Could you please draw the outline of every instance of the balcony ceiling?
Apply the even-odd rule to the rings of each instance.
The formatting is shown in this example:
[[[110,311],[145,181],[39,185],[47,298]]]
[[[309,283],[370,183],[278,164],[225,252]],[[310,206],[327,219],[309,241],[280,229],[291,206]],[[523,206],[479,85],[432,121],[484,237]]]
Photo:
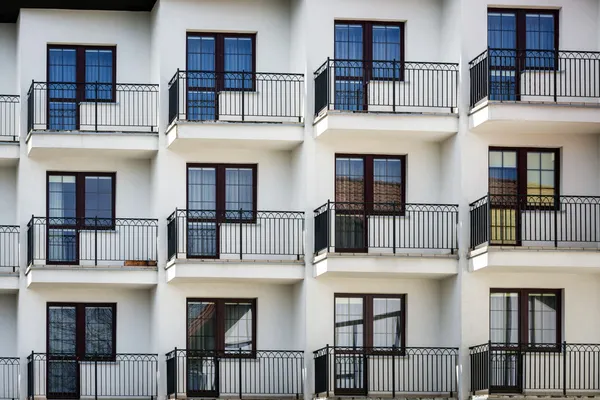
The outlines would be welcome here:
[[[157,0],[87,0],[83,1],[65,0],[0,0],[0,23],[12,23],[16,22],[20,9],[26,8],[49,9],[65,9],[88,10],[104,10],[127,11],[150,11]]]

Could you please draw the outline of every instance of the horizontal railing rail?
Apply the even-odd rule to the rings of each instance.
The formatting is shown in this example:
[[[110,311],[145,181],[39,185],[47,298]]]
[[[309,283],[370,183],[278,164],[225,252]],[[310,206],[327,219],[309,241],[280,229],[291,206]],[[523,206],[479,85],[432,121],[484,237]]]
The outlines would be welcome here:
[[[19,226],[5,225],[0,225],[0,273],[17,272],[19,268]]]
[[[304,258],[304,238],[305,220],[303,212],[289,211],[246,211],[242,210],[230,211],[198,210],[177,209],[167,220],[167,240],[168,260],[179,258],[218,258],[298,260]]]
[[[59,217],[32,217],[27,226],[27,265],[47,264],[72,265],[143,267],[157,267],[157,252],[158,220],[154,219],[124,218],[81,218]]]
[[[511,343],[497,343],[490,342],[470,348],[471,378],[471,393],[487,391],[489,393],[522,393],[522,392],[570,395],[600,395],[600,377],[597,372],[600,371],[600,344],[575,344],[566,342],[549,345],[539,345]]]
[[[390,395],[394,398],[418,394],[422,397],[445,397],[457,397],[456,368],[458,364],[459,349],[448,347],[338,347],[329,345],[314,352],[315,369],[314,374],[315,395],[319,395],[376,396]]]
[[[321,251],[350,252],[367,252],[371,250],[394,253],[403,250],[422,250],[426,251],[454,253],[457,248],[458,205],[448,204],[375,203],[337,202],[329,201],[314,211],[315,255]]]
[[[93,356],[79,357],[73,354],[58,354],[36,353],[32,352],[27,358],[27,398],[31,400],[42,397],[49,398],[78,398],[82,397],[105,398],[145,398],[156,399],[158,392],[158,354],[122,354],[118,353],[111,356]]]
[[[326,110],[336,110],[362,112],[382,112],[386,113],[431,111],[436,112],[455,112],[458,102],[458,63],[429,62],[360,60],[328,59],[314,74],[315,84],[315,116]]]
[[[20,97],[16,95],[4,95],[0,94],[0,141],[18,141],[19,137],[19,123]]]
[[[20,361],[18,357],[0,357],[0,399],[5,400],[15,400],[20,399],[19,392]]]
[[[159,86],[154,84],[118,83],[103,83],[37,82],[33,81],[28,93],[28,132],[35,131],[70,131],[156,133],[158,132],[159,96]]]
[[[241,399],[247,397],[267,396],[302,398],[303,386],[304,353],[300,351],[254,350],[244,350],[212,351],[181,349],[176,349],[166,354],[167,397],[171,398],[184,397],[209,397],[214,398],[235,396]]]
[[[205,121],[303,123],[304,97],[304,75],[293,73],[272,73],[241,71],[184,71],[178,70],[169,83],[169,123],[176,121],[191,121],[200,122]]]
[[[483,100],[506,101],[569,102],[598,104],[600,100],[600,52],[586,51],[546,50],[522,50],[489,48],[469,62],[471,86],[470,95],[471,108]]]
[[[504,195],[489,194],[470,204],[470,245],[472,249],[484,244],[512,246],[535,246],[597,248],[600,243],[600,196],[528,195],[524,194]]]

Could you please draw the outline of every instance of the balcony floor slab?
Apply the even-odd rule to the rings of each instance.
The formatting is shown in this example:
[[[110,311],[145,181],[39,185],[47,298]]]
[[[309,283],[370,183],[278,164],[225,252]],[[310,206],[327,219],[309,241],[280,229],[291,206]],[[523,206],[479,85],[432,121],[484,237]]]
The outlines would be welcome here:
[[[316,119],[314,133],[316,138],[340,139],[345,140],[367,136],[373,139],[387,139],[391,138],[406,139],[413,139],[429,141],[442,141],[458,132],[458,115],[453,113],[397,113],[393,114],[385,113],[369,113],[334,111],[329,111]]]
[[[246,123],[238,122],[194,122],[180,121],[172,124],[167,130],[167,148],[176,151],[191,151],[208,146],[220,147],[241,146],[253,148],[280,150],[290,150],[301,144],[304,140],[304,125],[300,123],[270,123],[250,122]]]
[[[96,287],[105,287],[109,286],[121,288],[149,288],[158,284],[158,273],[156,267],[133,267],[111,266],[101,266],[95,267],[75,266],[35,265],[27,268],[26,273],[27,287],[32,288],[40,286],[59,286]]]
[[[483,246],[469,252],[468,258],[468,267],[471,272],[483,271],[488,272],[545,272],[568,273],[600,273],[600,249],[588,248],[558,248],[503,246]]]
[[[285,261],[263,260],[187,259],[178,258],[168,262],[166,268],[167,283],[179,283],[205,281],[225,281],[229,282],[242,281],[248,281],[279,284],[292,284],[303,280],[305,276],[305,260],[296,261],[292,260]]]
[[[392,278],[423,278],[442,279],[458,274],[458,256],[450,254],[412,253],[405,253],[397,252],[396,254],[358,253],[324,253],[315,257],[313,264],[313,274],[314,278],[323,277]]]
[[[124,158],[135,158],[144,159],[151,158],[158,150],[158,135],[155,133],[101,132],[74,131],[68,132],[43,131],[34,131],[27,136],[27,152],[29,157],[42,158],[54,158],[64,156],[106,156]]]
[[[3,273],[5,272],[0,273],[0,293],[16,293],[19,289],[19,272],[18,272]]]
[[[539,102],[507,102],[487,101],[476,106],[469,114],[469,129],[473,132],[485,134],[499,134],[507,132],[517,132],[521,134],[600,134],[600,104],[543,103]]]
[[[20,157],[20,149],[19,142],[0,141],[0,166],[12,166],[17,165]]]

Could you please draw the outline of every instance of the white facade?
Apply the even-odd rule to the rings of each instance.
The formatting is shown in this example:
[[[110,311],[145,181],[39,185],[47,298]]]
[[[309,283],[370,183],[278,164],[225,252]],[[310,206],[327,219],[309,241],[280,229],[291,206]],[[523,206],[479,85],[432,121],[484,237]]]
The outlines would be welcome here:
[[[248,378],[253,364],[265,376],[290,378],[290,386],[253,387],[243,394],[312,398],[315,393],[315,351],[335,344],[335,295],[404,295],[404,344],[409,350],[395,361],[370,361],[370,373],[385,375],[392,365],[411,379],[419,375],[409,362],[422,362],[414,348],[429,348],[450,355],[431,364],[445,371],[443,379],[429,375],[403,392],[422,397],[437,395],[466,399],[471,395],[473,365],[468,348],[490,342],[490,291],[496,289],[561,289],[560,339],[568,343],[600,343],[600,324],[594,313],[600,302],[600,224],[600,205],[596,203],[582,216],[588,241],[554,247],[553,241],[492,246],[487,239],[472,247],[473,225],[470,204],[490,192],[488,151],[491,147],[559,149],[559,194],[569,196],[600,196],[600,119],[598,115],[600,59],[592,60],[584,84],[592,87],[590,97],[535,99],[503,102],[486,99],[471,107],[472,84],[469,63],[487,48],[487,9],[499,4],[480,0],[327,0],[209,0],[158,0],[150,12],[21,9],[17,22],[0,24],[0,94],[20,95],[14,142],[0,138],[0,226],[18,226],[20,232],[10,237],[0,229],[0,357],[20,358],[20,399],[27,398],[27,356],[48,353],[48,305],[56,303],[116,303],[116,353],[152,354],[152,371],[140,378],[153,393],[135,393],[137,397],[185,395],[192,375],[176,376],[174,392],[167,383],[169,351],[190,347],[187,302],[255,301],[255,350],[299,351],[302,361],[290,363],[301,372],[250,361],[236,366],[228,357],[221,357],[221,381],[239,381],[242,369]],[[403,61],[452,65],[441,81],[455,99],[449,107],[435,107],[445,96],[425,90],[426,74],[407,74],[405,81],[369,83],[365,96],[382,101],[361,113],[344,112],[334,106],[315,111],[315,71],[335,55],[335,21],[371,21],[403,23]],[[77,129],[50,129],[48,97],[36,97],[42,115],[29,128],[28,92],[33,82],[48,82],[48,45],[116,46],[116,83],[146,85],[154,104],[120,97],[109,102],[82,101]],[[366,250],[346,252],[336,246],[336,220],[351,213],[341,207],[325,216],[328,244],[315,249],[318,209],[336,200],[336,155],[403,157],[404,203],[429,206],[427,213],[406,209],[402,216],[382,213],[365,228]],[[201,79],[188,72],[175,97],[187,102],[172,114],[172,78],[187,69],[187,34],[256,34],[254,73],[299,74],[301,79],[283,89],[270,83],[254,92],[224,89],[215,109],[225,116],[217,121],[193,121],[186,92]],[[93,230],[77,228],[78,258],[71,266],[51,262],[48,173],[115,173],[114,218],[127,220],[131,226]],[[208,166],[238,164],[256,172],[255,222],[244,224],[232,217],[190,213],[188,166]],[[556,10],[559,20],[559,49],[587,52],[600,52],[600,3],[596,0],[504,0],[502,8]],[[216,241],[221,251],[212,257],[193,257],[191,224],[220,224]],[[89,365],[82,361],[81,396],[90,395]],[[35,385],[33,396],[51,398],[45,383]],[[290,102],[284,110],[268,102],[272,96]],[[235,383],[220,392],[224,396],[244,391]],[[0,399],[9,390],[0,367]],[[203,364],[198,375],[214,377],[214,368]],[[556,220],[573,222],[573,212],[562,211]],[[390,396],[391,389],[374,389],[370,396]],[[419,245],[410,241],[416,228],[423,237]],[[327,94],[337,91],[335,82],[328,77]],[[9,118],[0,111],[0,135]],[[336,379],[330,374],[321,378],[334,388]],[[596,377],[587,389],[600,393]],[[379,234],[390,235],[394,238],[382,245]],[[32,216],[38,218],[38,224],[27,233]],[[117,361],[108,368],[124,373]],[[241,118],[240,103],[250,115]],[[411,96],[420,106],[408,106]],[[186,358],[180,366],[192,370]],[[155,110],[150,118],[142,110]]]

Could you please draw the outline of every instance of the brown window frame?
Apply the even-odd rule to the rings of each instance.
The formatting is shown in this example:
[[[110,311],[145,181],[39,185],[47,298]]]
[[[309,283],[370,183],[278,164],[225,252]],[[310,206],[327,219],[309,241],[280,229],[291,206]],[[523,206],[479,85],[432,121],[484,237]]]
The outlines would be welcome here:
[[[117,73],[117,46],[95,45],[68,45],[48,44],[47,47],[46,72],[47,76],[47,82],[49,82],[50,76],[50,50],[55,49],[72,49],[76,50],[76,83],[78,84],[77,89],[77,102],[97,102],[114,103],[116,99]],[[85,53],[86,50],[111,50],[112,52],[113,63],[112,72],[112,82],[111,99],[92,99],[88,100],[85,96],[85,84],[90,84],[95,82],[86,82],[85,76],[86,72]]]
[[[225,317],[224,308],[226,302],[230,302],[251,303],[252,311],[252,348],[249,352],[242,353],[241,357],[256,357],[257,345],[257,298],[186,298],[186,348],[190,351],[196,351],[200,353],[204,350],[190,350],[189,325],[188,311],[190,302],[211,302],[215,304],[216,310],[215,345],[216,349],[207,351],[213,351],[223,357],[240,357],[240,355],[232,352],[226,352],[225,347]]]
[[[202,163],[186,163],[186,210],[189,203],[189,168],[215,168],[216,174],[215,182],[216,198],[216,208],[217,220],[221,222],[238,222],[255,223],[257,215],[257,200],[258,164]],[[225,218],[226,211],[234,212],[239,210],[226,210],[226,168],[242,168],[251,169],[253,174],[253,180],[252,184],[253,188],[253,200],[252,218],[245,219],[233,218],[229,217]]]
[[[404,355],[406,347],[406,313],[406,298],[406,294],[374,294],[340,293],[334,293],[333,325],[334,335],[334,346],[337,346],[335,330],[336,328],[336,319],[335,300],[339,298],[361,298],[363,301],[363,319],[364,323],[363,334],[363,348],[375,353],[378,352],[389,352],[390,350],[386,348],[377,349],[373,347],[373,326],[374,322],[373,299],[401,299],[402,328],[401,337],[401,344],[397,351],[400,355]],[[353,351],[347,348],[343,351]]]
[[[496,293],[518,293],[519,314],[518,319],[519,345],[522,345],[523,350],[548,351],[559,351],[562,342],[563,310],[563,289],[549,289],[545,288],[541,289],[531,288],[491,288],[488,302],[489,308],[489,322],[488,333],[491,339],[491,294]],[[555,294],[557,299],[556,322],[556,342],[554,345],[542,344],[530,344],[528,335],[529,333],[529,319],[528,296],[531,293],[544,293]],[[511,345],[506,343],[504,347],[510,349]]]
[[[76,181],[76,229],[81,230],[114,230],[116,217],[116,172],[83,172],[61,171],[47,171],[46,184],[46,215],[50,223],[50,215],[49,208],[50,204],[49,180],[50,176],[74,176]],[[85,217],[85,177],[110,177],[112,181],[112,210],[111,223],[99,226],[89,225],[86,223],[88,218]]]
[[[46,308],[46,350],[49,355],[50,343],[50,325],[49,316],[51,307],[76,307],[76,354],[73,355],[80,361],[116,361],[117,347],[117,303],[94,303],[86,302],[82,303],[72,302],[48,302]],[[112,326],[112,337],[113,351],[110,356],[102,356],[94,357],[86,355],[85,350],[86,342],[85,309],[93,307],[103,307],[112,308],[113,317]]]
[[[223,32],[196,32],[187,32],[186,37],[186,71],[190,72],[189,67],[189,58],[188,37],[214,37],[215,41],[215,59],[216,87],[218,91],[256,91],[256,39],[257,33]],[[224,61],[225,57],[224,44],[225,38],[250,38],[252,45],[252,71],[243,71],[252,74],[252,88],[225,88],[224,79]],[[233,72],[243,72],[241,71],[230,71]]]
[[[405,21],[383,21],[361,20],[350,20],[336,19],[334,22],[334,48],[335,46],[335,28],[337,24],[353,24],[362,26],[363,34],[363,57],[361,61],[368,64],[364,68],[366,75],[367,81],[377,81],[375,80],[388,81],[392,80],[399,81],[404,81],[405,79],[404,69],[405,57]],[[399,27],[400,29],[401,40],[400,45],[400,59],[396,60],[399,66],[399,78],[377,78],[373,76],[373,61],[386,61],[384,60],[373,60],[373,25]],[[334,51],[334,59],[335,57],[335,49]]]
[[[374,210],[374,159],[400,160],[401,164],[402,194],[398,209],[399,215],[405,216],[406,192],[407,180],[406,176],[407,168],[407,155],[392,155],[370,154],[358,154],[336,153],[334,161],[334,199],[337,202],[337,172],[337,158],[362,158],[364,167],[364,207],[366,212],[370,215],[391,215],[393,212],[385,211],[378,211]],[[356,210],[351,210],[352,213],[356,213]]]
[[[561,160],[560,156],[561,152],[561,148],[513,147],[490,146],[488,150],[488,193],[489,191],[489,172],[490,164],[489,156],[491,151],[512,151],[516,152],[517,160],[517,194],[520,195],[519,198],[527,196],[527,156],[529,152],[538,152],[553,153],[555,158],[554,183],[555,195],[558,199],[553,206],[530,205],[526,204],[521,208],[525,210],[539,209],[556,210],[560,209],[560,197],[561,193],[560,188]]]

